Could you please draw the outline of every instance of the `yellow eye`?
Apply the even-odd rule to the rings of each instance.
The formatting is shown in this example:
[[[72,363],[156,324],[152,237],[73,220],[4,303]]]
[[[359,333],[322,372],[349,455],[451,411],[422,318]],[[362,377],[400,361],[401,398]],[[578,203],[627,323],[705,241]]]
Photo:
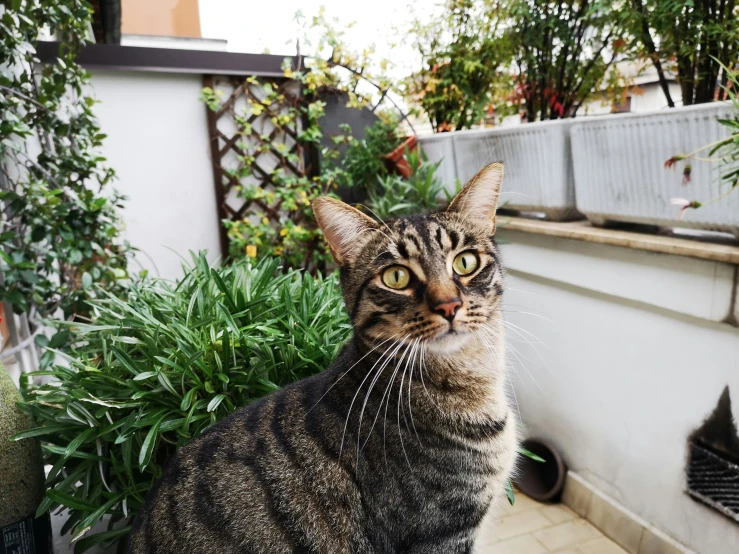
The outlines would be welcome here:
[[[477,269],[479,264],[477,255],[471,251],[467,251],[456,256],[453,262],[453,268],[456,273],[460,275],[468,275],[472,273]]]
[[[404,267],[399,265],[395,265],[388,268],[383,272],[382,279],[384,284],[390,288],[398,290],[406,288],[410,281],[410,271]]]

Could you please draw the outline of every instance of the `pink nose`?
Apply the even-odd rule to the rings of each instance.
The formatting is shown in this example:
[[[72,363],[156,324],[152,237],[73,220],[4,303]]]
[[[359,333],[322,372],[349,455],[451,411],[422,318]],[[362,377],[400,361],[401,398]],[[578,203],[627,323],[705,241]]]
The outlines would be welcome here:
[[[433,310],[441,315],[448,320],[451,321],[453,320],[459,308],[462,304],[461,300],[455,297],[444,301],[437,304],[433,307]]]

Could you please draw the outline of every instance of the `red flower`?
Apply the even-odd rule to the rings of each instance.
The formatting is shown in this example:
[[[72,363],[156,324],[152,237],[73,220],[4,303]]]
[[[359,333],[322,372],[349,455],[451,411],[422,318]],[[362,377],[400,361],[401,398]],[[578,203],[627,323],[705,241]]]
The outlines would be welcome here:
[[[685,155],[676,155],[665,161],[664,166],[665,169],[669,169],[674,167],[678,161],[685,159]]]

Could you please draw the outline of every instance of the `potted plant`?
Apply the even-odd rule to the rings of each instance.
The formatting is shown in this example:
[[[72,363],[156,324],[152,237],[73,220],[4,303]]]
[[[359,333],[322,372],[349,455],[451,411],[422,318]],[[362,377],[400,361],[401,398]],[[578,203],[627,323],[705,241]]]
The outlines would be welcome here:
[[[383,156],[384,159],[389,169],[399,174],[405,178],[409,178],[412,173],[412,169],[405,158],[405,154],[406,150],[412,152],[416,150],[417,146],[417,138],[414,134],[403,139],[401,143],[393,150],[389,153]]]

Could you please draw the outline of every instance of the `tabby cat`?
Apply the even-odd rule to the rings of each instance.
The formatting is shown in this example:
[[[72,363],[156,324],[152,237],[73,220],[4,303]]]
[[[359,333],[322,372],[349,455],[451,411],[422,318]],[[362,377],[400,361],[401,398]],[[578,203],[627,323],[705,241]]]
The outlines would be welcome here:
[[[343,295],[354,326],[354,335],[331,366],[322,373],[288,386],[227,417],[180,450],[168,463],[161,479],[156,483],[134,525],[128,544],[131,553],[229,553],[269,554],[310,553],[385,554],[396,553],[471,553],[484,516],[504,493],[517,448],[516,423],[506,397],[502,312],[503,272],[495,239],[495,211],[503,176],[503,164],[492,164],[476,174],[444,211],[379,223],[340,201],[324,197],[313,201],[315,215],[340,269]]]

